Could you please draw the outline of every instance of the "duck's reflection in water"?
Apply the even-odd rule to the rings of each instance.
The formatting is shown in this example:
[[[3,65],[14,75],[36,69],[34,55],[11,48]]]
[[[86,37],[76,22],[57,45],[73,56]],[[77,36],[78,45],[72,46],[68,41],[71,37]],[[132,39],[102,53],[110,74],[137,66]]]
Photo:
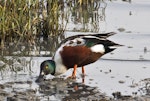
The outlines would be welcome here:
[[[100,91],[95,87],[91,87],[81,82],[82,83],[76,82],[76,80],[69,79],[57,78],[52,78],[54,79],[43,80],[42,82],[38,83],[39,85],[39,93],[43,94],[43,97],[50,99],[49,100],[53,98],[54,99],[55,97],[55,100],[67,101],[68,100],[90,100],[88,99],[97,100],[107,99],[109,98],[104,95],[106,94],[100,93]]]

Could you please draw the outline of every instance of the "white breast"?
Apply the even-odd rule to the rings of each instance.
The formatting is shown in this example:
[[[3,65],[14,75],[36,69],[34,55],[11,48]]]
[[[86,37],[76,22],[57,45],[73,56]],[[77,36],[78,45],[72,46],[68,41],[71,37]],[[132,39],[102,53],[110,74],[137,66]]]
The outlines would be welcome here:
[[[55,75],[59,75],[64,73],[68,70],[66,68],[62,63],[62,59],[60,53],[61,50],[62,52],[63,48],[63,44],[56,52],[54,58],[54,59],[56,66],[55,71]]]

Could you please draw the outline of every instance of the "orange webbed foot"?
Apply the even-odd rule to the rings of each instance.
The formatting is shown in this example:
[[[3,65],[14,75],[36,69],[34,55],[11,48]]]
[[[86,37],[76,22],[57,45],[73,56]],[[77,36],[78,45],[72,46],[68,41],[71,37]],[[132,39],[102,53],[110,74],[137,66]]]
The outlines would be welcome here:
[[[72,76],[67,77],[67,79],[76,79],[76,76],[70,75]]]
[[[70,76],[67,78],[76,79],[76,74],[77,64],[75,64],[74,67],[74,69],[72,73],[72,76]]]

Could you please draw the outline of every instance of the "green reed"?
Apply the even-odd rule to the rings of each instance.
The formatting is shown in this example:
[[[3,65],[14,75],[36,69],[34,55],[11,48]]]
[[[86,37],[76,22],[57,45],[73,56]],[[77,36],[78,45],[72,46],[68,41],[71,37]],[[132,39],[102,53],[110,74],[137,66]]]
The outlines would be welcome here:
[[[32,44],[34,41],[35,36],[39,35],[41,32],[45,31],[47,35],[55,35],[60,34],[62,30],[58,23],[59,21],[58,16],[59,18],[59,13],[60,7],[58,3],[58,0],[49,0],[47,1],[47,5],[44,4],[44,1],[32,0],[1,0],[0,3],[0,34],[1,48],[4,48],[5,44],[5,41],[15,42],[14,40],[15,38],[18,43],[18,40],[25,40]],[[59,31],[60,29],[61,31]]]
[[[63,34],[66,29],[67,25],[69,23],[69,18],[70,14],[74,19],[71,23],[75,24],[79,23],[82,24],[83,28],[78,30],[79,29],[74,28],[75,30],[73,31],[82,31],[86,32],[89,31],[98,32],[98,28],[99,28],[97,19],[94,19],[99,17],[98,12],[98,10],[100,6],[100,2],[104,2],[106,0],[65,0],[65,2],[62,0],[0,0],[0,50],[4,50],[2,52],[18,51],[17,50],[19,45],[24,45],[26,49],[26,51],[29,51],[34,48],[29,46],[41,47],[39,48],[42,49],[46,50],[46,48],[52,48],[47,50],[51,51],[49,50],[55,50],[57,44],[59,44],[58,40],[59,38],[64,39],[64,38]],[[45,44],[50,46],[46,46],[40,45],[40,39],[42,36],[46,42],[47,41]],[[93,28],[93,29],[88,28],[88,24],[92,24]],[[26,56],[26,52],[22,51],[20,52]],[[89,18],[93,20],[90,22]],[[104,15],[100,18],[105,17]],[[97,13],[92,13],[95,12]]]

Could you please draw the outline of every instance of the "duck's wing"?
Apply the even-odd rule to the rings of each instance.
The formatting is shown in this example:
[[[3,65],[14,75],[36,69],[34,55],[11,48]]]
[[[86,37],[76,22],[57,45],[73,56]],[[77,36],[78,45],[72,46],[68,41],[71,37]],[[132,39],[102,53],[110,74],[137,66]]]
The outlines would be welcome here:
[[[89,48],[91,48],[95,46],[103,46],[105,50],[104,54],[105,52],[105,54],[110,52],[116,49],[117,47],[121,46],[123,46],[112,41],[105,38],[100,38],[93,36],[95,37],[91,36],[92,37],[88,36],[84,36],[83,39],[85,40],[85,44],[84,45]]]
[[[69,37],[69,40],[66,41],[66,40],[60,45],[65,46],[73,46],[71,47],[80,46],[85,46],[89,48],[95,45],[100,45],[100,44],[104,46],[105,47],[119,46],[119,44],[115,43],[114,42],[102,37],[96,37],[100,34],[97,34],[93,35],[81,35],[77,37],[76,36],[72,37]]]
[[[113,32],[108,32],[110,33],[106,33],[96,34],[86,34],[88,35],[85,34],[77,35],[69,37],[65,39],[61,42],[59,46],[62,44],[66,43],[67,41],[76,39],[76,38],[89,37],[93,37],[102,38],[106,38],[115,34],[117,33]]]

